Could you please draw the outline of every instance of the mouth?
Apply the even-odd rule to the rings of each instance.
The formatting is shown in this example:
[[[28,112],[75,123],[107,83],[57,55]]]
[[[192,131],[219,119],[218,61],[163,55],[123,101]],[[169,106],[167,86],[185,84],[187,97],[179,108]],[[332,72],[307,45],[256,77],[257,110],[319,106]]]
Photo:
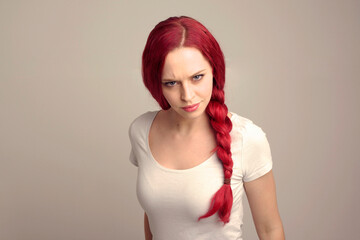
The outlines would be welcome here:
[[[200,103],[196,103],[198,104],[189,105],[181,108],[183,109],[183,110],[188,112],[192,112],[196,110],[197,110],[198,106],[199,108]]]

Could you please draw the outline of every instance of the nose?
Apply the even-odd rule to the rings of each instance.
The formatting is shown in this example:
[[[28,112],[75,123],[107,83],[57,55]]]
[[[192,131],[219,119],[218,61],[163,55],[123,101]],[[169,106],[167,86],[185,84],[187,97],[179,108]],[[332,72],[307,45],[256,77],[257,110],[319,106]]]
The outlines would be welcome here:
[[[192,100],[194,96],[194,90],[192,86],[190,85],[192,84],[185,83],[182,85],[181,94],[181,99],[186,102],[188,102]]]

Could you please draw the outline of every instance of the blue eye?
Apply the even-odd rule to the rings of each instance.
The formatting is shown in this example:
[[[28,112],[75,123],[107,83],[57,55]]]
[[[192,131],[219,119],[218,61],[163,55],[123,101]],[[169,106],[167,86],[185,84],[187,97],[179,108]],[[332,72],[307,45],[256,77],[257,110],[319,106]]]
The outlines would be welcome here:
[[[205,75],[203,74],[198,74],[200,75],[195,75],[193,78],[193,80],[198,81]]]
[[[170,86],[169,87],[175,86],[176,82],[174,81],[169,81],[171,82],[166,82],[162,83],[166,86]]]

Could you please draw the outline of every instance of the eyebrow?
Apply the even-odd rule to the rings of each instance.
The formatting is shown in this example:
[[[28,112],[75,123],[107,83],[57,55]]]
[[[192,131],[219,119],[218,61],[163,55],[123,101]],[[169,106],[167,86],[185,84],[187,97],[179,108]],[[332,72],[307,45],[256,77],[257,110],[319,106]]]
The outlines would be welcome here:
[[[203,69],[199,71],[198,71],[195,73],[191,75],[191,77],[195,76],[206,70],[207,69]],[[174,79],[165,78],[167,79],[162,79],[163,82],[170,81],[177,81]]]

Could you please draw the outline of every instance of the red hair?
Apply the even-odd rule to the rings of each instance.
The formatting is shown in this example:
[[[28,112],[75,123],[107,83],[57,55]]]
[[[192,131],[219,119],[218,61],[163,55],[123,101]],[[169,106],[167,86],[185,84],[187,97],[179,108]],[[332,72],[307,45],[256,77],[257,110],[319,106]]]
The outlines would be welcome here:
[[[205,111],[209,117],[212,127],[216,134],[216,139],[217,145],[216,149],[218,158],[222,161],[224,172],[224,184],[213,196],[208,212],[198,219],[209,217],[217,212],[221,220],[225,223],[229,222],[230,215],[233,201],[232,189],[228,181],[232,175],[233,162],[231,156],[231,151],[230,147],[231,143],[230,132],[232,128],[231,119],[227,116],[228,110],[224,102],[225,66],[224,56],[218,43],[209,31],[199,22],[189,17],[182,16],[180,17],[171,17],[157,24],[148,37],[142,57],[142,74],[144,83],[156,101],[158,102],[162,109],[166,110],[171,107],[163,95],[161,85],[161,76],[166,56],[172,50],[179,47],[193,47],[199,50],[209,62],[212,68],[213,78],[213,90],[211,99]]]

